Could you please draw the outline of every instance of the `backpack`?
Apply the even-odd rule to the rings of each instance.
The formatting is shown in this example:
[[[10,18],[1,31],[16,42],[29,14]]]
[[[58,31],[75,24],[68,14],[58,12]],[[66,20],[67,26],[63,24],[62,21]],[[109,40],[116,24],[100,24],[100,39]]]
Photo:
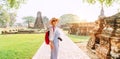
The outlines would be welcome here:
[[[45,34],[45,42],[48,46],[50,41],[49,38],[50,31],[47,31]],[[59,37],[57,38],[61,41],[63,40]],[[53,30],[54,32],[54,29]]]
[[[45,43],[48,45],[50,41],[49,38],[49,32],[51,31],[47,31],[45,34]]]
[[[49,38],[50,31],[48,30],[45,34],[45,43],[48,45],[50,41]],[[54,29],[53,30],[54,32]]]

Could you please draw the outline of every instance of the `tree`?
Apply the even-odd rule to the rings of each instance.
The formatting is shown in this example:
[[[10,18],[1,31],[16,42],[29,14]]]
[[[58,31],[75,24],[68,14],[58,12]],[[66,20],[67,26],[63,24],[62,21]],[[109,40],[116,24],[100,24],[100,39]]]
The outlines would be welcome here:
[[[26,0],[0,0],[0,5],[5,6],[12,8],[14,8],[18,9],[19,8],[21,4],[25,3]]]
[[[48,16],[44,16],[42,17],[43,23],[45,28],[47,28],[49,20],[47,17]]]
[[[16,15],[15,17],[15,15],[10,15],[14,13],[14,11],[15,11],[19,8],[21,4],[25,2],[25,0],[0,0],[0,26],[4,27],[8,27],[10,23],[11,26],[14,22],[13,20],[15,20]],[[14,18],[15,19],[13,19],[13,18]]]
[[[26,21],[24,22],[28,24],[28,29],[30,27],[30,23],[34,23],[35,21],[35,17],[31,16],[28,16],[21,18]]]
[[[16,23],[16,26],[21,27],[23,26],[22,23]]]
[[[11,26],[15,23],[16,19],[16,13],[15,12],[13,13],[8,14],[10,15],[10,21],[9,25]]]
[[[101,5],[102,7],[104,3],[106,6],[110,6],[115,2],[119,0],[82,0],[85,1],[91,4],[96,4],[94,3],[99,2]]]
[[[120,0],[82,0],[89,3],[90,4],[96,4],[94,3],[99,2],[101,6],[101,9],[100,16],[104,16],[104,11],[103,6],[105,5],[109,7],[110,6],[115,2],[120,2]]]
[[[42,17],[43,23],[47,23],[49,20],[47,16],[44,16]]]
[[[13,25],[16,20],[16,13],[14,12],[9,13],[9,12],[3,9],[1,9],[0,12],[0,26],[3,27],[8,27]]]
[[[10,18],[9,14],[6,10],[2,10],[0,16],[0,22],[2,27],[8,27],[9,26]]]
[[[65,25],[66,23],[70,23],[73,22],[71,23],[75,22],[79,22],[80,20],[80,19],[77,15],[69,14],[65,14],[61,16],[60,17],[59,25]]]

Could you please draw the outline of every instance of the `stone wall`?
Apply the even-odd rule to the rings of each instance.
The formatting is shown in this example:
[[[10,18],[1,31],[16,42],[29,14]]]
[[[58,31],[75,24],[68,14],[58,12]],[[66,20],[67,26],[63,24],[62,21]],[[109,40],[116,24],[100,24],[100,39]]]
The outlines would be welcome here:
[[[100,18],[100,19],[96,21],[97,26],[95,27],[91,34],[91,39],[90,37],[89,41],[87,45],[87,48],[91,51],[96,53],[99,58],[100,56],[100,59],[120,59],[120,13],[116,14],[112,16],[103,18]]]
[[[87,22],[85,23],[71,23],[69,24],[69,28],[70,28],[68,32],[69,34],[80,35],[89,35],[91,31],[94,27],[95,26],[94,23]]]

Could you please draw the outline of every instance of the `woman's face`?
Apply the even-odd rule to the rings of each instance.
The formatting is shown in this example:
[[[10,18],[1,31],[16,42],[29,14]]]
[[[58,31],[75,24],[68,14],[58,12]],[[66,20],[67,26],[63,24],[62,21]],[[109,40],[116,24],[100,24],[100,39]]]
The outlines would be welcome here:
[[[56,26],[57,25],[57,21],[54,21],[53,24],[53,26]]]

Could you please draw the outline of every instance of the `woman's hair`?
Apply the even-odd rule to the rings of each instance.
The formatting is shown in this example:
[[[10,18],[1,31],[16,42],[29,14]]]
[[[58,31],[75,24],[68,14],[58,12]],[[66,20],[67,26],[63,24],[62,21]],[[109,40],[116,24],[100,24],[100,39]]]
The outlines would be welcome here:
[[[54,17],[55,18],[51,18],[50,23],[52,26],[53,22],[58,22],[58,19]]]

